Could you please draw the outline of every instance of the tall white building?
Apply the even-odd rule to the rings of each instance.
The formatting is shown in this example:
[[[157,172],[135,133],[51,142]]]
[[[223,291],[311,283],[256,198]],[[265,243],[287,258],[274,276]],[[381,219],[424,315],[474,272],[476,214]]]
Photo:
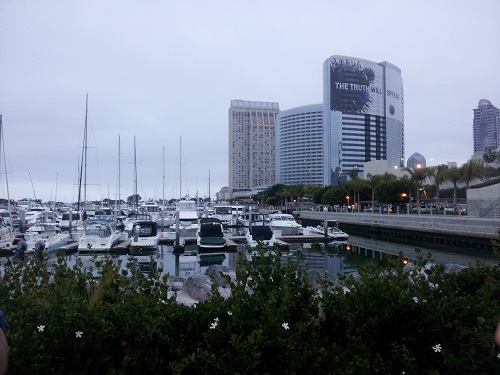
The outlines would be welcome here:
[[[373,160],[387,160],[387,166],[404,167],[404,98],[403,83],[400,69],[389,62],[376,63],[371,61],[351,57],[334,55],[327,59],[323,65],[324,143],[325,156],[324,173],[324,184],[329,186],[337,172],[348,172],[356,169],[361,177],[364,177],[364,163]]]
[[[496,107],[487,99],[481,99],[478,104],[477,108],[473,110],[474,114],[473,123],[473,149],[474,153],[479,152],[483,152],[488,149],[497,149],[500,145],[500,110]]]
[[[323,104],[314,104],[294,108],[280,112],[277,117],[276,144],[276,183],[281,183],[287,185],[308,184],[319,185],[323,185],[324,158],[323,139],[324,134],[323,123]]]
[[[279,104],[274,102],[264,102],[237,100],[232,100],[228,113],[229,147],[229,188],[231,196],[238,192],[253,191],[263,186],[276,184],[275,150],[275,137],[276,117],[279,112]]]

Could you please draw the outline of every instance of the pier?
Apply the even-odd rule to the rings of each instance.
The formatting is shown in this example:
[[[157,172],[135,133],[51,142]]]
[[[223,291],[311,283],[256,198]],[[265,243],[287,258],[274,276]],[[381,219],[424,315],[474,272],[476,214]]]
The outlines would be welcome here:
[[[440,247],[450,247],[491,251],[498,248],[492,241],[499,239],[500,219],[471,217],[467,216],[418,214],[402,214],[348,213],[303,211],[295,211],[294,216],[304,224],[309,223],[322,223],[326,220],[331,221],[337,221],[340,229],[351,235],[373,238],[388,241],[410,244],[419,244],[430,247],[438,245]]]

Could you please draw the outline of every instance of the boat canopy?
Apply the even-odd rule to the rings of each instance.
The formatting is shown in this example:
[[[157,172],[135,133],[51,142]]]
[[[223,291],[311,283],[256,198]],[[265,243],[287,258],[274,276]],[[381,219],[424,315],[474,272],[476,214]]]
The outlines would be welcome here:
[[[263,225],[265,226],[256,226],[252,227],[251,232],[252,238],[255,240],[271,240],[273,236],[273,232],[271,228],[268,226]]]

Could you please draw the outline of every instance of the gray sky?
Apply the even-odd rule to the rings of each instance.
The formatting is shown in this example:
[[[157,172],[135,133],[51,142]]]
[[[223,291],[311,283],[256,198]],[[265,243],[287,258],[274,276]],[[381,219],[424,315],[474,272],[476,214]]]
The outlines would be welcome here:
[[[500,0],[412,1],[345,1],[324,0],[310,1],[278,0],[228,1],[106,0],[0,0],[0,111],[3,116],[8,184],[11,198],[56,199],[69,202],[77,200],[78,165],[82,150],[85,109],[85,94],[89,93],[88,132],[87,195],[88,199],[115,198],[117,193],[119,159],[121,168],[120,191],[123,199],[134,193],[134,135],[136,140],[138,193],[144,198],[162,198],[164,184],[166,199],[187,194],[205,197],[228,185],[228,110],[231,99],[278,102],[281,110],[322,102],[322,64],[329,56],[337,54],[361,58],[377,62],[388,61],[401,68],[405,94],[405,159],[419,151],[433,165],[454,161],[463,165],[472,154],[472,111],[484,97],[500,108]],[[0,197],[8,197],[3,174]]]

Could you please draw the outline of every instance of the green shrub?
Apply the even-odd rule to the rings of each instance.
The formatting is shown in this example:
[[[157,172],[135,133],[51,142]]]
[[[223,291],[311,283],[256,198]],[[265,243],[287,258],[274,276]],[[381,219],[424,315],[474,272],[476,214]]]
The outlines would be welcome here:
[[[230,298],[224,299],[213,286],[214,299],[191,307],[178,304],[168,288],[167,275],[151,261],[151,272],[145,275],[138,268],[131,257],[125,271],[111,256],[95,260],[94,268],[86,269],[81,262],[70,268],[61,255],[55,264],[29,258],[22,264],[9,260],[0,283],[1,306],[12,325],[7,335],[10,347],[10,374],[126,374],[137,373],[160,374],[258,374],[272,373],[295,374],[402,374],[499,374],[500,370],[499,350],[492,341],[493,333],[499,319],[500,267],[477,266],[458,273],[446,274],[441,266],[430,267],[428,257],[420,256],[414,267],[404,266],[402,257],[380,269],[361,269],[359,278],[342,277],[335,285],[325,278],[319,291],[309,286],[307,270],[301,269],[289,257],[285,263],[279,254],[264,254],[264,249],[253,264],[241,256]]]

